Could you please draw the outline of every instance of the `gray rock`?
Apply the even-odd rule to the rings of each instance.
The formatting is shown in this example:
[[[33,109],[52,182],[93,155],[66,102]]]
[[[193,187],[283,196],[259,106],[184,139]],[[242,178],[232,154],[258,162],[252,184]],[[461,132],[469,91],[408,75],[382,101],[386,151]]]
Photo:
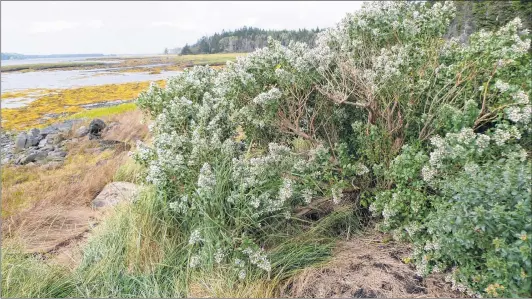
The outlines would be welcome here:
[[[81,121],[82,120],[69,120],[59,123],[53,124],[41,130],[40,134],[44,136],[51,134],[55,134],[61,132],[67,132],[71,130],[74,123]]]
[[[54,145],[48,144],[40,149],[43,151],[50,152],[56,150],[56,147]]]
[[[41,136],[40,131],[39,129],[35,128],[34,128],[29,131],[29,132],[31,136],[35,137],[39,137]]]
[[[42,136],[45,136],[49,134],[53,134],[58,132],[58,130],[54,125],[50,125],[52,126],[49,126],[45,128],[40,132]]]
[[[29,144],[32,146],[38,146],[39,143],[41,139],[40,135],[39,137],[30,136],[28,139]]]
[[[58,133],[54,133],[56,134],[51,134],[46,137],[47,143],[47,144],[51,144],[56,145],[60,143],[65,139],[63,135],[64,134]]]
[[[93,207],[98,208],[108,207],[116,205],[121,202],[134,201],[138,193],[139,187],[133,183],[125,182],[114,182],[107,184],[104,188],[92,202]]]
[[[82,126],[76,130],[75,135],[77,137],[82,137],[86,136],[89,132],[89,130],[86,126]]]
[[[27,136],[26,132],[21,132],[17,137],[15,143],[15,147],[17,150],[21,150],[30,146],[30,142],[28,142],[28,134]]]
[[[40,130],[36,128],[34,128],[29,131],[28,141],[29,139],[30,146],[37,146],[39,143],[43,138],[44,137],[40,134]]]
[[[23,155],[18,158],[16,164],[24,165],[37,160],[41,160],[45,158],[46,158],[47,154],[46,152],[34,152],[26,155]]]
[[[48,156],[53,158],[55,157],[59,157],[63,158],[68,154],[64,151],[52,151],[48,153]]]
[[[38,144],[38,147],[41,148],[45,147],[48,143],[48,139],[47,138],[43,138],[45,139],[40,140]]]

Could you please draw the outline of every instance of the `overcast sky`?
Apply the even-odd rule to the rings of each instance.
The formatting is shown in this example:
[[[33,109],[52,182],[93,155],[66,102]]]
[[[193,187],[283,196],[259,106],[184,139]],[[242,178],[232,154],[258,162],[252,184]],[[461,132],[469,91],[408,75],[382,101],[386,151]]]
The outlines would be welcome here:
[[[109,1],[91,2],[41,2],[9,2],[1,1],[1,51],[28,54],[96,53],[111,54],[137,54],[160,53],[167,47],[171,48],[193,43],[201,36],[217,32],[239,28],[245,25],[267,29],[290,29],[324,27],[334,26],[347,12],[352,12],[360,8],[362,2],[331,1],[257,2],[139,2],[113,2]]]

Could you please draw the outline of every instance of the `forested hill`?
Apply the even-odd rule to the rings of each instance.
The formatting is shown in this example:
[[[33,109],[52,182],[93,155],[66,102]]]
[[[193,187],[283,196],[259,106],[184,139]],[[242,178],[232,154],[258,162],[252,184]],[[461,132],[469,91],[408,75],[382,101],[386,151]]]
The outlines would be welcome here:
[[[244,27],[233,31],[222,31],[222,33],[216,33],[211,36],[204,36],[192,45],[185,45],[181,51],[181,54],[195,54],[233,52],[252,52],[253,50],[267,46],[267,37],[270,36],[276,40],[280,41],[283,45],[287,45],[292,40],[298,42],[303,42],[313,46],[317,34],[321,30],[318,28],[309,30],[305,29],[293,30],[267,30],[250,27]]]
[[[454,1],[457,10],[455,18],[449,27],[448,36],[458,37],[462,41],[466,41],[468,37],[471,33],[480,29],[492,30],[500,27],[519,16],[521,19],[525,28],[528,28],[532,33],[532,1],[490,1],[489,3],[484,1]],[[223,31],[210,36],[204,36],[195,43],[191,45],[185,45],[181,50],[181,54],[198,54],[232,52],[251,52],[255,50],[266,46],[268,36],[280,41],[283,45],[287,45],[291,40],[298,42],[303,42],[313,46],[319,29],[281,30],[267,30],[250,27],[245,27],[232,31]],[[429,5],[436,2],[430,0]]]
[[[458,37],[463,43],[470,34],[481,29],[492,31],[506,24],[516,17],[520,17],[524,27],[529,29],[532,33],[532,1],[455,1],[456,11],[456,16],[449,28],[448,36]]]

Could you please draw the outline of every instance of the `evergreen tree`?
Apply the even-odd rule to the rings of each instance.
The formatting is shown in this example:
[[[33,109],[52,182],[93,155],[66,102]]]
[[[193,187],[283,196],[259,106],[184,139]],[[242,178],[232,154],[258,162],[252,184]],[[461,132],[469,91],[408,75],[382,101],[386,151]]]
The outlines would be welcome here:
[[[184,55],[193,54],[191,50],[189,45],[187,44],[186,44],[181,51],[181,55]]]

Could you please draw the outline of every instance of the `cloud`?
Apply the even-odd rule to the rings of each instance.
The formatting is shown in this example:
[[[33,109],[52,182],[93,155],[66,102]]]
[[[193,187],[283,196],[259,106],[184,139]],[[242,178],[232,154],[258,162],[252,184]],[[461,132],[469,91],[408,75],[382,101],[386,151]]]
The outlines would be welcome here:
[[[94,29],[98,29],[104,26],[104,24],[102,20],[92,20],[87,23],[87,26]]]
[[[42,33],[57,32],[65,30],[72,29],[76,28],[80,26],[80,22],[58,21],[50,21],[48,22],[33,22],[31,25],[29,32],[32,33]]]
[[[167,27],[176,28],[180,30],[193,30],[197,29],[198,26],[196,24],[195,26],[193,22],[180,22],[162,21],[158,21],[156,22],[152,22],[149,26],[156,27]]]

